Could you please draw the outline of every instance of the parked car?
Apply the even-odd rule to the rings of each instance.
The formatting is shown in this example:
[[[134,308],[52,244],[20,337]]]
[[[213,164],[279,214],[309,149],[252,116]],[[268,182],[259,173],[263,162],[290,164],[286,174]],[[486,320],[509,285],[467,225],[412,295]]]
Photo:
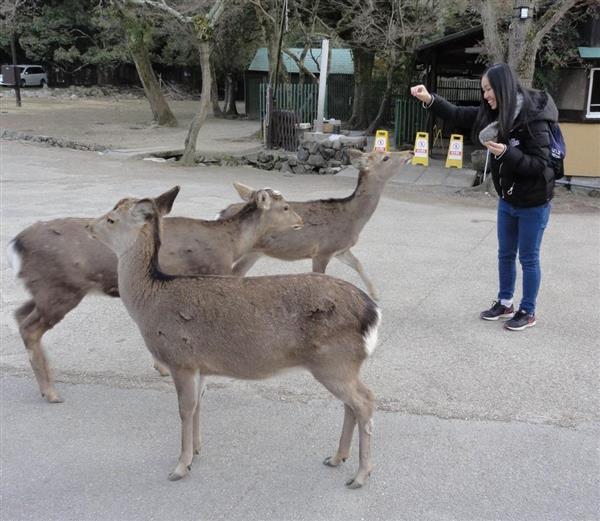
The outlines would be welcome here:
[[[48,81],[48,77],[46,72],[42,66],[36,65],[18,65],[20,72],[20,84],[22,87],[27,86],[44,86]],[[3,75],[0,75],[0,85],[9,85],[9,83],[4,82]]]

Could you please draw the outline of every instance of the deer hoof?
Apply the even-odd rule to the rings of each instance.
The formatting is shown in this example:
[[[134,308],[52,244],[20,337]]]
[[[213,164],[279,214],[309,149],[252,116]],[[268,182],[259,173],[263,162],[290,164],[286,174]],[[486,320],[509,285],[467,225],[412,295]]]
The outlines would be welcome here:
[[[178,465],[175,470],[171,473],[170,473],[168,477],[169,481],[177,481],[183,478],[188,475],[190,470],[191,470],[191,465],[186,466],[179,464]]]
[[[356,479],[354,478],[349,480],[345,483],[345,486],[350,489],[357,489],[362,487],[364,485]]]
[[[59,396],[57,392],[53,390],[49,390],[41,395],[50,403],[62,403],[63,399]]]
[[[336,467],[340,465],[341,463],[345,461],[345,458],[340,461],[334,456],[332,457],[328,457],[324,459],[323,464],[330,467]]]

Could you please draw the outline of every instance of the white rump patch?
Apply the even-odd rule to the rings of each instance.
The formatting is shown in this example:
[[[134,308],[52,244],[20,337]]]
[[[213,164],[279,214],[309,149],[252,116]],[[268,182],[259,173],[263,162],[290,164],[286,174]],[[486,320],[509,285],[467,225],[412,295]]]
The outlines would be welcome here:
[[[363,336],[365,352],[366,352],[367,356],[371,356],[375,349],[377,345],[378,335],[378,329],[381,322],[381,312],[378,307],[376,310],[377,315],[377,319],[373,325],[367,330]]]
[[[22,261],[21,262],[21,257],[19,253],[16,249],[14,244],[14,240],[11,240],[7,248],[7,254],[8,262],[12,269],[16,277],[18,277],[20,273]]]

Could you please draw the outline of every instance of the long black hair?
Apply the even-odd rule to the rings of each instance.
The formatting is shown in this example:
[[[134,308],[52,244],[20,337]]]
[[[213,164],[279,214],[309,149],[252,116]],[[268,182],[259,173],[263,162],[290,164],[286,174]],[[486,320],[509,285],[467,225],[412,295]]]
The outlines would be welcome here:
[[[507,143],[510,132],[514,125],[515,115],[517,104],[517,94],[521,94],[523,98],[523,105],[520,113],[524,117],[530,104],[530,97],[527,89],[523,88],[511,68],[507,64],[501,63],[490,66],[481,77],[487,77],[490,85],[494,92],[497,104],[497,108],[493,110],[483,96],[483,89],[482,91],[480,107],[472,131],[472,137],[474,144],[479,142],[478,135],[482,129],[494,121],[498,121],[498,142]]]

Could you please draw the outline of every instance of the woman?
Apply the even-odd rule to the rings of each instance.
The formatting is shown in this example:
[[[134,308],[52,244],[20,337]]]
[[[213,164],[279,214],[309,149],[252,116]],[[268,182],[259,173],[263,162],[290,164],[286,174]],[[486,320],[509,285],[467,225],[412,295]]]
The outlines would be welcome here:
[[[507,64],[497,64],[486,70],[481,79],[482,99],[479,107],[458,107],[437,95],[431,95],[423,85],[411,87],[411,94],[423,102],[424,107],[458,127],[471,128],[473,142],[480,141],[488,150],[491,157],[492,180],[499,197],[497,216],[499,293],[491,308],[481,312],[480,317],[486,320],[510,319],[503,325],[510,330],[523,330],[536,324],[535,307],[541,278],[540,261],[540,245],[549,217],[554,185],[554,173],[550,163],[550,132],[549,123],[557,121],[558,110],[548,93],[522,88]],[[516,256],[518,251],[523,274],[523,295],[518,311],[514,312],[513,299],[516,275]]]

